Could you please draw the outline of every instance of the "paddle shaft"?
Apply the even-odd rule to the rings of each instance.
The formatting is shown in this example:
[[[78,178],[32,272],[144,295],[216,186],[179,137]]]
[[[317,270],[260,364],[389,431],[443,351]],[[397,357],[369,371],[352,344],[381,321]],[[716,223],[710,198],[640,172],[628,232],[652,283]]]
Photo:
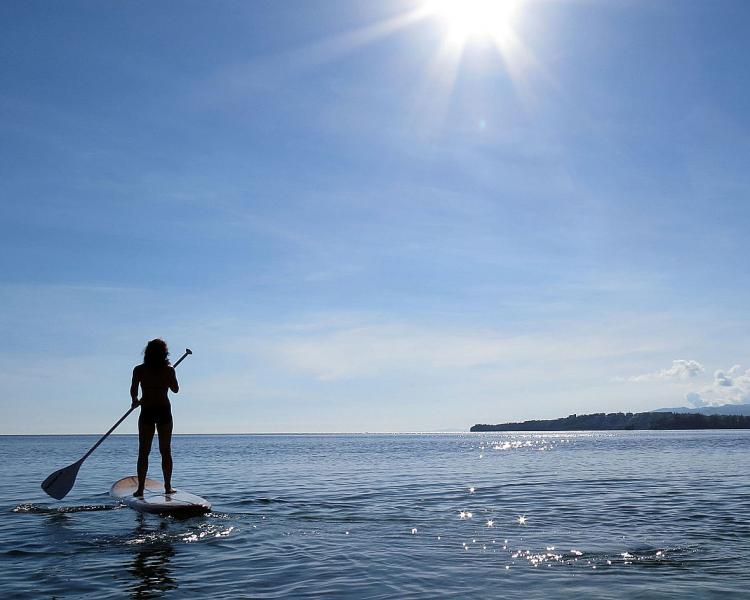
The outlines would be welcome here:
[[[81,463],[96,450],[101,443],[131,414],[138,406],[131,406],[131,407],[98,441],[78,462]],[[185,353],[181,356],[173,366],[176,368],[188,355],[192,354],[192,350],[186,349]]]

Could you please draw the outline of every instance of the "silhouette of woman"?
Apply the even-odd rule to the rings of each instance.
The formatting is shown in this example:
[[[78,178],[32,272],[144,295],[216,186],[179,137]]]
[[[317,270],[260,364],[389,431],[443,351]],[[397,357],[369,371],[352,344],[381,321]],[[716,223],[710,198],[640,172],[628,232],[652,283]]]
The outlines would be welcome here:
[[[155,431],[157,431],[166,493],[172,493],[171,480],[173,464],[171,454],[171,441],[173,426],[170,402],[168,396],[168,389],[177,394],[179,387],[175,372],[168,359],[169,353],[166,342],[160,339],[150,340],[144,350],[144,362],[133,369],[132,381],[130,391],[133,406],[141,405],[141,409],[138,422],[139,436],[139,449],[137,465],[138,487],[133,496],[142,496],[148,469],[148,460]],[[138,401],[138,388],[140,384],[141,397]]]

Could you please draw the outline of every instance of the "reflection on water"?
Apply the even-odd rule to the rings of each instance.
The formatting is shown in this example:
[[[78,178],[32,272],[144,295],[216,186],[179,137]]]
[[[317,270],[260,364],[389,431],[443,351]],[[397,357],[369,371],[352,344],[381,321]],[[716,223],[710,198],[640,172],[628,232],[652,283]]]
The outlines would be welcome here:
[[[170,561],[176,552],[171,544],[166,544],[159,546],[140,550],[135,556],[133,563],[129,570],[138,580],[130,589],[131,597],[139,599],[154,598],[158,597],[169,591],[178,588],[177,580],[171,576]]]
[[[45,520],[45,524],[54,535],[59,535],[65,531],[70,522],[70,517],[64,513],[47,513]]]
[[[128,589],[132,598],[139,599],[157,598],[178,587],[177,581],[173,576],[170,564],[172,558],[175,554],[175,548],[166,535],[160,541],[150,542],[139,548],[128,571],[137,579]],[[151,538],[143,515],[139,515],[139,524],[134,533],[134,540],[143,540]],[[160,530],[166,530],[169,525],[165,522],[161,522],[159,526]]]

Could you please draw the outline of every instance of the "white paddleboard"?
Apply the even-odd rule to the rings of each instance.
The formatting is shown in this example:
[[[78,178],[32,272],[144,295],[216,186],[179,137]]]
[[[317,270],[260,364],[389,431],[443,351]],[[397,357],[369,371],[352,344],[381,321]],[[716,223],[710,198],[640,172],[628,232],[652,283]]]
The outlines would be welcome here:
[[[136,476],[129,476],[119,480],[110,488],[110,495],[120,500],[138,512],[179,515],[201,514],[211,510],[211,504],[205,499],[193,494],[179,490],[166,495],[163,483],[149,479],[145,480],[144,493],[142,497],[136,497],[132,495],[137,489],[138,481]]]

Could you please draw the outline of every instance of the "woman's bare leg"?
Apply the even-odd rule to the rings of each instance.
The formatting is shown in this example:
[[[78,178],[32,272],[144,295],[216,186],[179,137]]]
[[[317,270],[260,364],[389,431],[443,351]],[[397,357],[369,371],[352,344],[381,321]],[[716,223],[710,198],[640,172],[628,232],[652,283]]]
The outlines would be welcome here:
[[[142,496],[144,491],[145,481],[147,475],[148,465],[148,460],[150,452],[155,429],[154,424],[143,421],[139,419],[139,449],[137,465],[138,484],[138,488],[133,496]]]
[[[173,423],[171,419],[165,423],[161,423],[157,425],[159,442],[159,448],[161,455],[162,469],[164,478],[165,492],[170,494],[174,491],[171,485],[171,480],[173,467],[173,463],[171,453],[171,440],[173,428]]]

